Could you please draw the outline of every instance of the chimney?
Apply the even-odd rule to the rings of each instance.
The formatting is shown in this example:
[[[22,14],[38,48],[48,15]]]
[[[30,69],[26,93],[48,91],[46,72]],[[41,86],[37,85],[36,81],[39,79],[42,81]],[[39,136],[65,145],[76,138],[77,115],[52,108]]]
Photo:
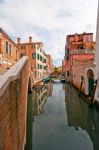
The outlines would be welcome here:
[[[29,37],[29,43],[32,43],[32,37]]]
[[[17,38],[17,43],[20,44],[21,42],[21,38]]]

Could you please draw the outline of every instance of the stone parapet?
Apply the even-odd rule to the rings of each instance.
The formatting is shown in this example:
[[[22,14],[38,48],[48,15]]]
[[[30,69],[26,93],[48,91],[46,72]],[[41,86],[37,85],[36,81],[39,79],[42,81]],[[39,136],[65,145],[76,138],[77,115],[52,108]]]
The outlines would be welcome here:
[[[27,57],[24,57],[18,61],[14,66],[3,75],[0,76],[0,150],[20,150],[24,149],[26,134],[26,120],[27,102],[27,92],[28,88],[29,72],[29,61]]]

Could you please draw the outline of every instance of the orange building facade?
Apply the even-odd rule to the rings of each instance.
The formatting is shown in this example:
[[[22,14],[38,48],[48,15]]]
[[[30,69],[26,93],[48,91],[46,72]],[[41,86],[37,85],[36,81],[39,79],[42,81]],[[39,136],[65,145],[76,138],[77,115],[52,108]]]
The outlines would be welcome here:
[[[16,63],[17,59],[17,46],[15,42],[8,36],[2,28],[0,28],[0,65],[6,68],[9,68]]]
[[[25,43],[21,43],[21,39],[19,37],[18,40],[18,52],[19,60],[22,56],[26,56],[25,55],[29,57],[30,63],[32,74],[33,80],[38,80],[42,79],[47,76],[49,72],[46,70],[48,70],[47,67],[47,58],[45,53],[43,49],[43,43],[41,42],[32,42],[32,37],[29,37],[29,42]]]

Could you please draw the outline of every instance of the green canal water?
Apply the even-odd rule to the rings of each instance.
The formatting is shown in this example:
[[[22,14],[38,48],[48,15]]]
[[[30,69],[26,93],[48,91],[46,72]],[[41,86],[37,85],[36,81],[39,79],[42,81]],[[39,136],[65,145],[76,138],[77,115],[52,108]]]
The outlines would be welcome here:
[[[48,83],[42,89],[34,90],[33,89],[33,93],[28,95],[27,116],[27,134],[26,145],[25,150],[99,150],[99,112],[94,108],[89,108],[87,103],[81,98],[78,97],[78,92],[72,87],[66,84],[57,83],[57,84]]]

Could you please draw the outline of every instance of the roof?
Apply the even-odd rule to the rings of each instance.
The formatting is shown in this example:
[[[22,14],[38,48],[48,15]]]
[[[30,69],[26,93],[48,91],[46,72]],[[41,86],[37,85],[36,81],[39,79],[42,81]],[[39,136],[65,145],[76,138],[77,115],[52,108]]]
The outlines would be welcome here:
[[[78,33],[67,35],[68,38],[68,36],[71,37],[77,35],[75,34],[80,35],[89,35],[94,33],[89,33],[83,32],[85,33],[78,34]]]
[[[27,42],[25,43],[21,43],[16,45],[41,45],[42,44],[43,46],[43,42],[30,42],[32,43]]]

